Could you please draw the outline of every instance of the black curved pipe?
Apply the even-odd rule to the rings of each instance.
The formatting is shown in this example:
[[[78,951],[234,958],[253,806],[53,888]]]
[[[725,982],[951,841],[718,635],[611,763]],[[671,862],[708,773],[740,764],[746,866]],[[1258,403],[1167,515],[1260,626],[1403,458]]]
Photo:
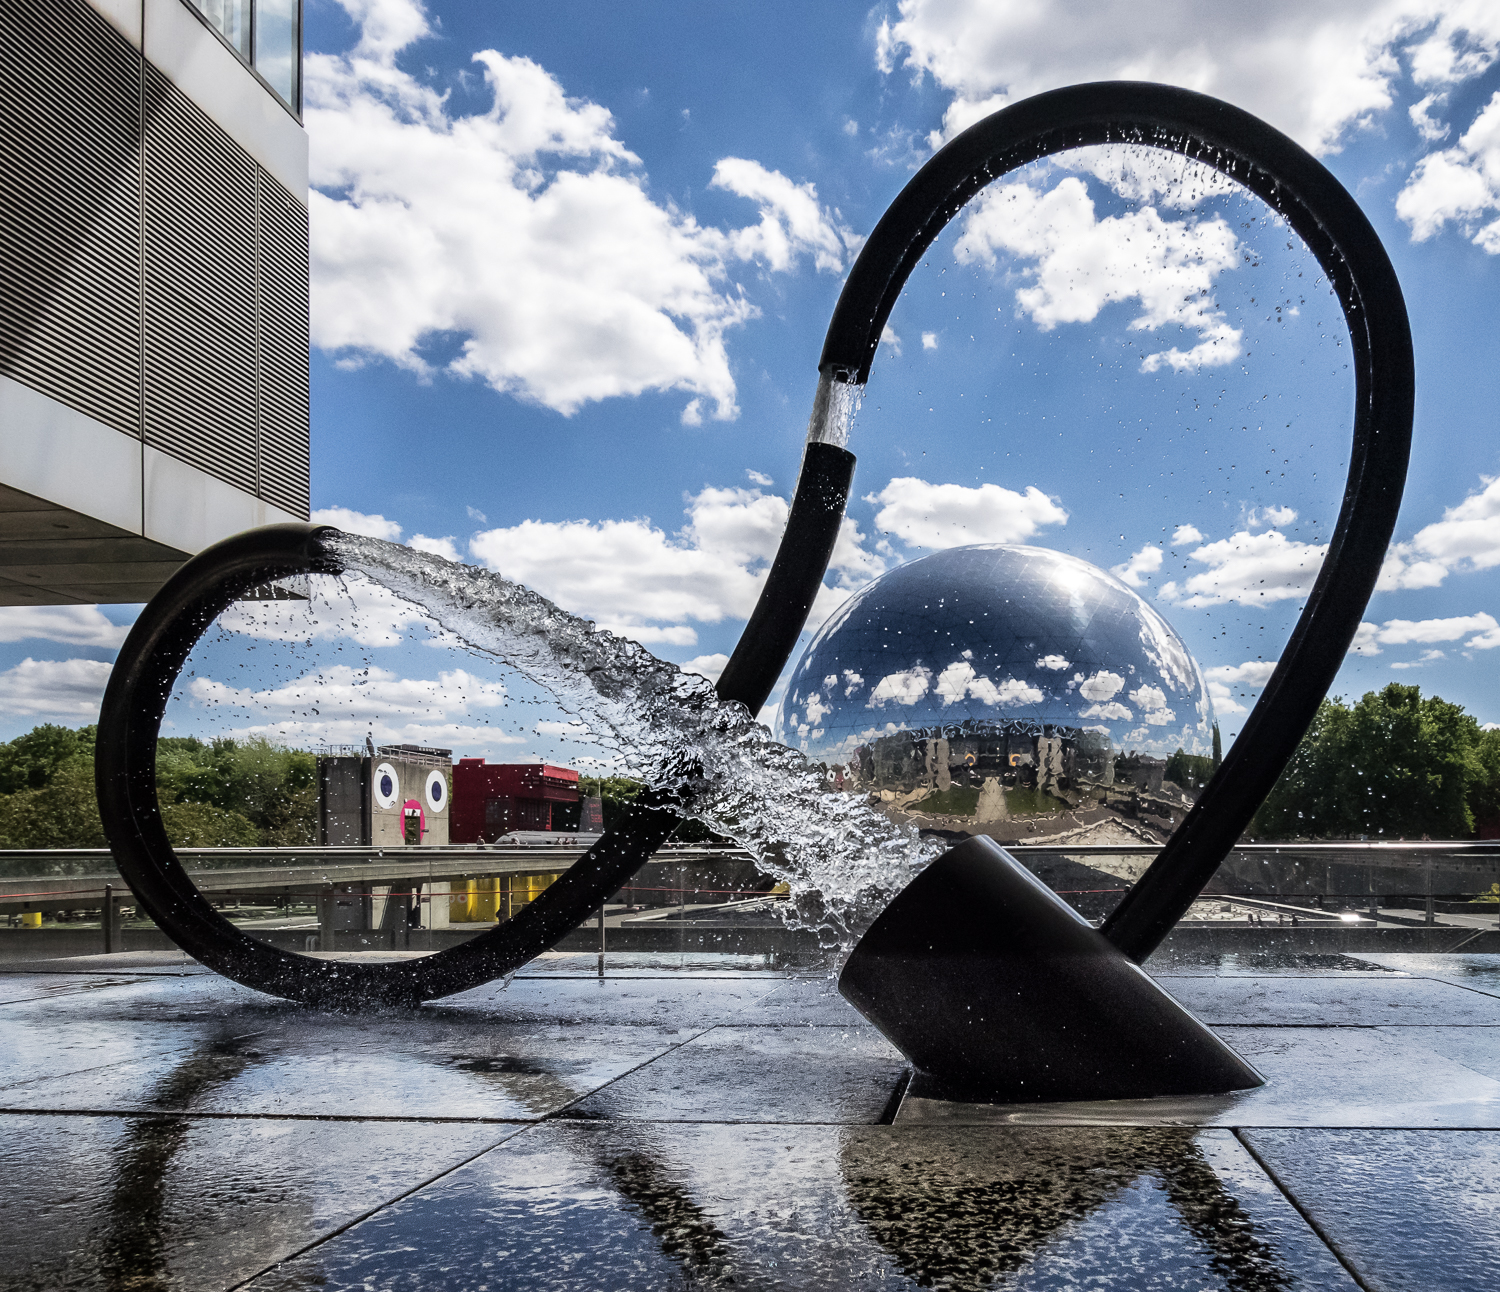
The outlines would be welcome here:
[[[1164,148],[1215,168],[1255,193],[1287,220],[1313,253],[1337,293],[1351,336],[1356,384],[1353,441],[1344,499],[1326,559],[1279,663],[1228,756],[1154,862],[1106,921],[1102,932],[1137,963],[1147,958],[1200,892],[1242,833],[1291,756],[1340,667],[1375,585],[1396,522],[1409,456],[1415,382],[1410,330],[1400,286],[1379,238],[1347,190],[1308,152],[1258,118],[1213,98],[1173,87],[1134,81],[1081,85],[1044,93],[997,112],[959,135],[924,165],[881,218],[850,272],[826,336],[819,368],[825,377],[857,385],[867,381],[881,333],[907,278],[943,227],[982,187],[1015,168],[1067,149],[1112,142]]]
[[[96,780],[101,816],[118,866],[142,909],[188,954],[238,982],[277,995],[321,1005],[409,1004],[475,987],[521,967],[582,923],[657,850],[682,819],[651,796],[635,806],[573,866],[514,917],[466,943],[402,963],[373,965],[319,960],[280,950],[243,933],[215,910],[184,871],[165,834],[156,795],[156,744],[165,708],[183,664],[206,627],[250,589],[293,574],[342,573],[342,565],[323,540],[339,531],[324,526],[287,523],[249,531],[212,546],[180,568],[141,613],[120,651],[100,709]],[[814,444],[807,447],[782,546],[752,618],[718,687],[719,694],[756,712],[764,704],[802,629],[837,538],[855,459],[835,446]]]

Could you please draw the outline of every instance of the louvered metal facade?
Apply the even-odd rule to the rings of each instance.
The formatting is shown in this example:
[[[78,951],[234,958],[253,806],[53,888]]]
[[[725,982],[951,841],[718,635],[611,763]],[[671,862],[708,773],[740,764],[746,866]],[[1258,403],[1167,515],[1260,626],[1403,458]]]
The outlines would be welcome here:
[[[0,6],[0,373],[294,516],[308,511],[308,229],[305,205],[85,0],[34,0]]]

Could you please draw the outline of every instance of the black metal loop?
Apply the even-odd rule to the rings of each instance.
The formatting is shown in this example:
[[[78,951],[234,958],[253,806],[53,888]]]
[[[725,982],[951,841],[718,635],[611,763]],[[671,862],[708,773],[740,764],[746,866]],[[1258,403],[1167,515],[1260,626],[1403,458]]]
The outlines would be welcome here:
[[[825,340],[820,371],[844,381],[865,382],[885,321],[911,270],[946,223],[986,184],[1021,165],[1070,148],[1116,141],[1172,150],[1220,170],[1269,202],[1307,242],[1338,294],[1353,340],[1356,392],[1354,440],[1344,501],[1326,560],[1280,663],[1225,761],[1158,858],[1105,924],[1105,932],[1126,955],[1143,960],[1182,914],[1236,841],[1289,758],[1338,669],[1371,593],[1397,517],[1409,450],[1414,384],[1410,333],[1399,283],[1375,233],[1344,188],[1302,148],[1250,115],[1210,97],[1159,85],[1120,82],[1080,86],[1037,96],[996,113],[950,142],[919,171],[881,219],[850,273]],[[140,906],[187,952],[238,982],[284,997],[324,1004],[410,1003],[474,987],[521,966],[579,924],[663,843],[680,818],[654,801],[638,807],[514,919],[459,946],[398,964],[372,965],[318,960],[277,950],[248,937],[211,908],[179,864],[164,833],[155,794],[155,744],[168,696],[191,647],[214,618],[251,587],[295,572],[338,572],[314,525],[255,530],[218,544],[186,564],[148,605],[122,648],[100,711],[97,775],[101,814],[118,863]],[[852,477],[853,457],[838,446],[809,443],[783,542],[762,595],[719,685],[719,694],[758,711],[790,655],[832,554]]]
[[[420,958],[385,964],[329,961],[280,950],[245,934],[213,908],[178,861],[164,830],[156,794],[156,742],[168,700],[185,660],[208,625],[250,589],[290,575],[343,572],[323,540],[339,531],[323,526],[287,523],[248,531],[218,543],[184,564],[145,608],[120,651],[102,702],[97,743],[96,780],[101,815],[115,860],[140,906],[184,951],[229,978],[271,994],[311,1003],[346,1007],[413,1003],[472,988],[513,971],[546,950],[585,920],[661,846],[682,818],[650,798],[632,809],[557,880],[514,917],[466,942]],[[719,687],[719,694],[758,712],[795,644],[833,551],[853,470],[854,456],[830,445],[809,445],[782,544],[756,609]]]
[[[1166,149],[1215,168],[1265,200],[1306,242],[1337,294],[1350,331],[1356,384],[1353,441],[1345,493],[1328,554],[1279,663],[1227,757],[1159,855],[1106,921],[1102,932],[1137,963],[1149,955],[1194,900],[1238,839],[1286,764],[1338,672],[1374,587],[1397,519],[1409,457],[1415,378],[1409,323],[1399,283],[1379,238],[1351,196],[1316,158],[1261,120],[1220,100],[1174,87],[1139,82],[1106,82],[1046,92],[997,112],[959,135],[920,169],[880,220],[850,273],[825,339],[820,371],[839,380],[865,383],[886,320],[911,271],[944,226],[985,185],[1022,165],[1068,149],[1114,142]]]

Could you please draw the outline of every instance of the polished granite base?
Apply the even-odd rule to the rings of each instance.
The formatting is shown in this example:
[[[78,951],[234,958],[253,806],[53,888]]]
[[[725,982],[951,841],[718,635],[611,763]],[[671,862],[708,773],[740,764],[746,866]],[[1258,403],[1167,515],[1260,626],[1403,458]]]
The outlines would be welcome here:
[[[1224,1097],[1060,1105],[965,1105],[935,1100],[889,1045],[818,978],[759,969],[752,960],[624,957],[599,981],[592,956],[548,956],[514,979],[412,1011],[338,1016],[277,1002],[222,980],[174,954],[145,954],[17,967],[0,978],[0,1289],[877,1289],[1493,1289],[1500,1286],[1500,956],[1313,956],[1151,964],[1163,985],[1269,1077],[1266,1087]]]

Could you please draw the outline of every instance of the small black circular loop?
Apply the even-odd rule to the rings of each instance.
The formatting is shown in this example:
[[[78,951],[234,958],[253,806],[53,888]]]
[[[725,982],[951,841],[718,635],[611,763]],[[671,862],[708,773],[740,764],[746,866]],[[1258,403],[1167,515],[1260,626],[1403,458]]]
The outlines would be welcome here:
[[[401,962],[380,964],[330,961],[283,951],[248,936],[215,910],[180,864],[165,834],[156,795],[156,743],[166,705],[184,662],[206,628],[243,593],[278,578],[305,573],[341,573],[343,568],[323,540],[339,532],[326,526],[287,524],[247,531],[213,546],[183,565],[145,608],[122,646],[103,699],[97,740],[96,779],[101,816],[118,866],[142,909],[186,952],[231,979],[271,994],[314,1004],[354,1007],[380,1003],[407,1004],[467,990],[513,971],[551,947],[595,912],[665,841],[682,819],[647,794],[571,867],[512,918],[457,946]],[[833,446],[813,445],[807,450],[782,545],[756,609],[718,687],[721,698],[740,701],[754,712],[760,708],[796,643],[835,544],[853,469],[853,456]]]
[[[1256,117],[1214,98],[1169,86],[1134,81],[1077,85],[1038,95],[997,112],[956,137],[920,169],[880,220],[849,274],[827,334],[819,368],[827,377],[858,384],[866,381],[887,318],[911,271],[945,225],[988,183],[1026,164],[1065,150],[1108,143],[1141,145],[1172,151],[1221,172],[1265,200],[1305,241],[1338,295],[1351,336],[1356,387],[1353,441],[1343,503],[1323,566],[1275,671],[1223,763],[1157,858],[1102,927],[1120,950],[1138,962],[1148,957],[1214,874],[1279,776],[1342,664],[1377,580],[1401,502],[1410,448],[1415,380],[1410,328],[1400,285],[1379,238],[1354,200],[1327,169],[1300,146]]]

